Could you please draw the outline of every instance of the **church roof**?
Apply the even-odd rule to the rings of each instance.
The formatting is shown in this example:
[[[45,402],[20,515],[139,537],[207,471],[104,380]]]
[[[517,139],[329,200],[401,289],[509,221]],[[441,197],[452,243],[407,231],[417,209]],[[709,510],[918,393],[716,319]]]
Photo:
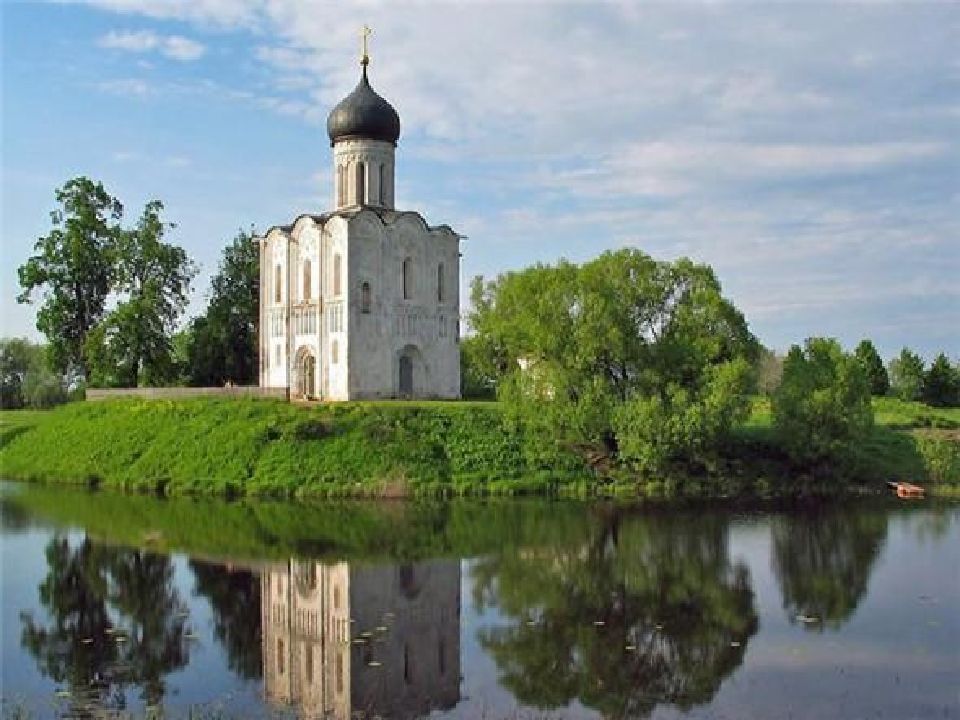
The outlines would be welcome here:
[[[427,232],[447,232],[460,236],[448,224],[434,225],[429,225],[426,220],[418,211],[401,211],[370,206],[344,208],[319,214],[307,213],[301,214],[289,224],[271,226],[259,238],[266,238],[272,231],[279,231],[288,235],[302,218],[309,217],[314,223],[322,228],[331,219],[338,217],[349,220],[362,214],[367,213],[376,216],[384,227],[392,225],[403,218],[412,218],[418,220]]]
[[[378,140],[396,144],[400,134],[400,118],[395,109],[371,88],[367,76],[367,65],[364,61],[361,79],[355,89],[335,106],[327,118],[327,131],[332,145],[340,140],[352,138],[362,138]]]

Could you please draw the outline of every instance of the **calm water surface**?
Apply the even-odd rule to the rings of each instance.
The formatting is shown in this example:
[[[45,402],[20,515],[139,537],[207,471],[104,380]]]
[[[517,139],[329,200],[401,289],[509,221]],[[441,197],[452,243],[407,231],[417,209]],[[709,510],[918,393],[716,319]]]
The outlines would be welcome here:
[[[6,485],[2,486],[2,690],[5,715],[54,716],[152,715],[358,717],[925,718],[960,718],[960,507],[875,505],[774,513],[697,510],[652,511],[608,505],[538,502],[428,504],[231,504],[208,501],[169,501]]]

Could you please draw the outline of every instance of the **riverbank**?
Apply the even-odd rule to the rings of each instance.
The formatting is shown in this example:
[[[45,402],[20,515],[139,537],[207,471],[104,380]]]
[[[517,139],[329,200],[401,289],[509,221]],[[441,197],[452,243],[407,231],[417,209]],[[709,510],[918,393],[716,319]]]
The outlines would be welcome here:
[[[642,479],[617,471],[597,473],[572,452],[546,468],[527,449],[523,433],[506,422],[496,402],[410,402],[358,403],[305,407],[282,402],[258,400],[197,399],[172,401],[117,400],[95,403],[74,403],[46,412],[7,412],[0,414],[0,475],[12,479],[178,495],[241,497],[406,497],[537,494],[582,497],[598,494],[657,497],[684,495],[704,497],[749,495],[774,496],[847,491],[851,483],[811,478],[789,466],[776,446],[767,402],[757,400],[752,417],[709,475]],[[869,442],[850,463],[849,475],[857,492],[880,490],[887,479],[909,480],[954,491],[960,483],[960,410],[940,410],[886,399],[875,402],[877,424]]]

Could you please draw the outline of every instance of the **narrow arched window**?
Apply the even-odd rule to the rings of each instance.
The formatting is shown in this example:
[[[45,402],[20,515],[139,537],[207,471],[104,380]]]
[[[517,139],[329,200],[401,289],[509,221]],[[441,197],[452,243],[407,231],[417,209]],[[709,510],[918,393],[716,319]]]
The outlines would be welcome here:
[[[336,365],[339,361],[339,352],[338,343],[335,339],[331,345],[331,363]]]
[[[335,253],[333,260],[333,295],[340,295],[342,286],[341,281],[342,264],[340,255]]]
[[[310,300],[312,291],[312,271],[311,262],[308,258],[303,264],[302,295],[304,300]]]
[[[344,204],[344,169],[343,165],[338,165],[337,170],[337,202],[338,206],[343,206]]]
[[[275,268],[274,288],[275,290],[275,303],[280,303],[282,298],[282,271],[281,267],[278,263]]]
[[[366,204],[367,199],[366,186],[366,165],[362,162],[358,162],[356,170],[356,192],[357,204],[361,205]]]
[[[411,298],[413,289],[412,286],[412,262],[410,258],[403,259],[402,268],[402,291],[403,299],[407,300]]]
[[[371,306],[372,302],[371,293],[371,287],[369,282],[363,282],[361,285],[361,296],[360,301],[361,309],[361,313],[368,314],[371,312]]]
[[[379,166],[379,204],[383,207],[386,203],[386,166],[382,162]]]
[[[444,267],[443,263],[439,263],[437,271],[437,302],[443,302],[444,298]]]

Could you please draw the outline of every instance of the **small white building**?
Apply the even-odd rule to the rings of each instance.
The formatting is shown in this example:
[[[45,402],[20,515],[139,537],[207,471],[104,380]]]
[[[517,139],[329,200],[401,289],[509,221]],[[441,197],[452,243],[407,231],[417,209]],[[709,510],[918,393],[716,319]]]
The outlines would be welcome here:
[[[290,396],[332,400],[391,398],[458,398],[460,393],[459,340],[459,235],[446,225],[431,227],[418,212],[397,210],[394,206],[395,151],[400,132],[400,119],[394,108],[371,88],[367,76],[368,57],[363,54],[360,84],[329,113],[327,126],[334,162],[334,209],[322,214],[302,214],[289,225],[275,226],[256,239],[260,252],[260,387],[288,388]]]

